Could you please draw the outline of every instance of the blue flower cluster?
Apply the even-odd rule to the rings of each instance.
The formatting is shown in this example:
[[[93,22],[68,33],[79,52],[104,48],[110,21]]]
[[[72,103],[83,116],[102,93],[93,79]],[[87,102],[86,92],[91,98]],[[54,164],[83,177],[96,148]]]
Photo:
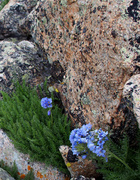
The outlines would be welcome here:
[[[48,108],[52,108],[52,99],[50,98],[44,97],[46,98],[42,98],[41,101],[41,106],[46,109]],[[48,115],[51,115],[51,110],[48,110]]]
[[[82,156],[83,160],[84,159],[87,157],[87,153],[86,148],[91,151],[91,152],[96,154],[98,156],[106,157],[105,152],[106,154],[106,150],[102,149],[105,147],[103,147],[105,143],[108,139],[107,134],[108,136],[108,132],[103,131],[102,129],[96,130],[92,130],[92,126],[90,123],[86,125],[84,125],[80,128],[74,129],[71,133],[69,139],[72,145],[72,151],[74,155],[84,154]],[[81,145],[83,145],[84,148],[83,149]],[[107,157],[106,160],[107,162]],[[79,149],[81,150],[78,150]]]

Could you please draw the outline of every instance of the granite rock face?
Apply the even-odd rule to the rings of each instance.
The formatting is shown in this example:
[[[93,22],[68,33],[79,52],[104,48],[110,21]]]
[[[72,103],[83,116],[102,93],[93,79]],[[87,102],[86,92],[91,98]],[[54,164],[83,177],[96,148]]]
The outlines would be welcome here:
[[[0,180],[16,180],[14,178],[9,175],[6,171],[1,168],[0,169]]]
[[[109,125],[112,128],[122,127],[125,120],[124,112],[119,110],[118,110],[123,94],[123,89],[124,85],[132,75],[139,73],[139,65],[137,60],[140,55],[139,46],[140,42],[139,19],[140,21],[139,6],[139,0],[110,1],[106,0],[105,1],[93,0],[86,1],[78,0],[59,0],[55,1],[51,0],[47,1],[43,0],[38,2],[37,6],[31,11],[29,15],[22,20],[19,27],[20,32],[30,35],[33,39],[45,52],[50,63],[59,62],[65,73],[63,76],[63,82],[56,85],[60,92],[62,99],[64,105],[71,117],[74,125],[79,125],[91,122],[94,127],[100,127],[106,129]]]

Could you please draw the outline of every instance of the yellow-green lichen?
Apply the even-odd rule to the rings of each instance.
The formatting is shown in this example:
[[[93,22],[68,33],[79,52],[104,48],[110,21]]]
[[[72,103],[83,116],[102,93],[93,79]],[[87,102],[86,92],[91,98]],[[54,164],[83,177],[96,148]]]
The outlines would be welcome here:
[[[67,7],[67,0],[61,0],[60,4],[65,7]]]
[[[135,98],[135,101],[140,102],[140,98]]]
[[[121,50],[121,52],[122,58],[123,58],[125,62],[130,62],[134,55],[133,52],[128,51],[124,46]]]
[[[42,19],[43,25],[47,24],[47,20],[44,16]]]
[[[52,57],[51,59],[48,55],[47,58],[50,64],[54,63],[53,62]]]
[[[4,51],[8,53],[6,54],[10,54],[9,55],[15,52],[15,49],[12,47],[8,46],[4,48]]]
[[[67,163],[66,166],[69,167],[72,165],[69,163]]]
[[[22,80],[26,80],[24,81],[27,82],[29,78],[29,75],[28,74],[24,74],[22,77]]]
[[[81,99],[81,103],[84,104],[88,104],[89,105],[90,104],[90,100],[88,96],[87,97],[85,93]]]
[[[84,16],[86,13],[87,9],[87,5],[85,4],[81,4],[79,7],[79,14],[80,16]]]

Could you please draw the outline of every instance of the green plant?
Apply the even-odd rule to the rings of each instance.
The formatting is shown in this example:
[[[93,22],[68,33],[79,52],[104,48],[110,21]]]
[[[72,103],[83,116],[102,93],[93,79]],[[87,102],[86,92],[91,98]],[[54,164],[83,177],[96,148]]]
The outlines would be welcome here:
[[[140,128],[138,131],[136,146],[131,146],[129,142],[129,139],[125,133],[123,139],[120,140],[118,144],[115,143],[110,139],[107,145],[109,153],[111,151],[110,156],[108,156],[108,162],[106,163],[104,163],[100,161],[98,163],[99,168],[98,171],[99,172],[103,174],[103,179],[106,180],[129,180],[138,180],[140,176]]]
[[[93,161],[95,164],[95,161],[98,167],[97,172],[101,173],[103,175],[103,179],[108,180],[131,180],[131,179],[135,180],[139,179],[140,175],[140,128],[138,131],[137,139],[135,147],[131,145],[130,146],[130,141],[126,134],[124,133],[122,139],[121,137],[118,143],[114,142],[109,136],[107,137],[108,132],[104,132],[104,131],[100,129],[98,130],[92,130],[92,126],[90,123],[86,125],[83,125],[81,128],[75,129],[71,132],[70,137],[70,141],[72,144],[72,151],[74,155],[79,155],[84,159],[86,158]]]
[[[2,10],[5,5],[10,1],[8,0],[2,0],[2,2],[0,4],[0,12]]]
[[[1,91],[3,99],[0,103],[0,127],[7,133],[9,137],[12,141],[16,148],[18,148],[21,152],[30,154],[31,159],[40,161],[46,163],[46,165],[51,165],[56,167],[63,172],[68,173],[67,169],[59,151],[59,146],[64,144],[69,145],[70,123],[67,117],[62,111],[62,107],[58,107],[60,100],[54,97],[53,93],[49,94],[47,87],[47,82],[44,83],[43,91],[39,85],[39,88],[31,88],[29,85],[28,87],[24,81],[23,84],[16,83],[15,90],[10,96],[6,93]],[[51,114],[52,115],[48,116],[46,109],[41,107],[40,98],[45,97],[43,96],[52,97],[52,103]],[[57,104],[55,103],[57,100]]]
[[[1,160],[0,163],[0,168],[4,169],[6,171],[14,178],[16,179],[14,180],[21,180],[21,175],[19,175],[18,170],[18,169],[15,162],[14,162],[13,166],[9,167],[11,166],[5,165],[5,164],[3,160]],[[31,172],[30,170],[26,176],[25,174],[24,180],[34,180],[34,174],[31,168]]]

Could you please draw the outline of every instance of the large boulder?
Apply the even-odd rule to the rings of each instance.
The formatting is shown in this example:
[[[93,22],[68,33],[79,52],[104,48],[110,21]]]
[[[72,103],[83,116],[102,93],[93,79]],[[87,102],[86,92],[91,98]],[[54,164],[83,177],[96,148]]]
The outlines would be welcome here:
[[[139,9],[139,4],[138,0],[111,1],[105,0],[106,1],[92,0],[87,1],[77,0],[47,0],[41,0],[30,14],[20,22],[19,31],[32,36],[33,40],[44,50],[50,63],[59,62],[65,73],[62,82],[56,85],[60,92],[64,106],[70,115],[74,125],[79,125],[90,122],[92,123],[94,127],[108,128],[108,126],[114,129],[119,128],[123,129],[126,123],[125,112],[120,105],[122,103],[123,89],[124,85],[132,75],[139,73],[139,64],[136,64],[135,59],[139,58],[139,45],[140,41],[139,22],[140,18]],[[138,126],[136,121],[135,117],[126,121],[133,121],[134,127]]]

